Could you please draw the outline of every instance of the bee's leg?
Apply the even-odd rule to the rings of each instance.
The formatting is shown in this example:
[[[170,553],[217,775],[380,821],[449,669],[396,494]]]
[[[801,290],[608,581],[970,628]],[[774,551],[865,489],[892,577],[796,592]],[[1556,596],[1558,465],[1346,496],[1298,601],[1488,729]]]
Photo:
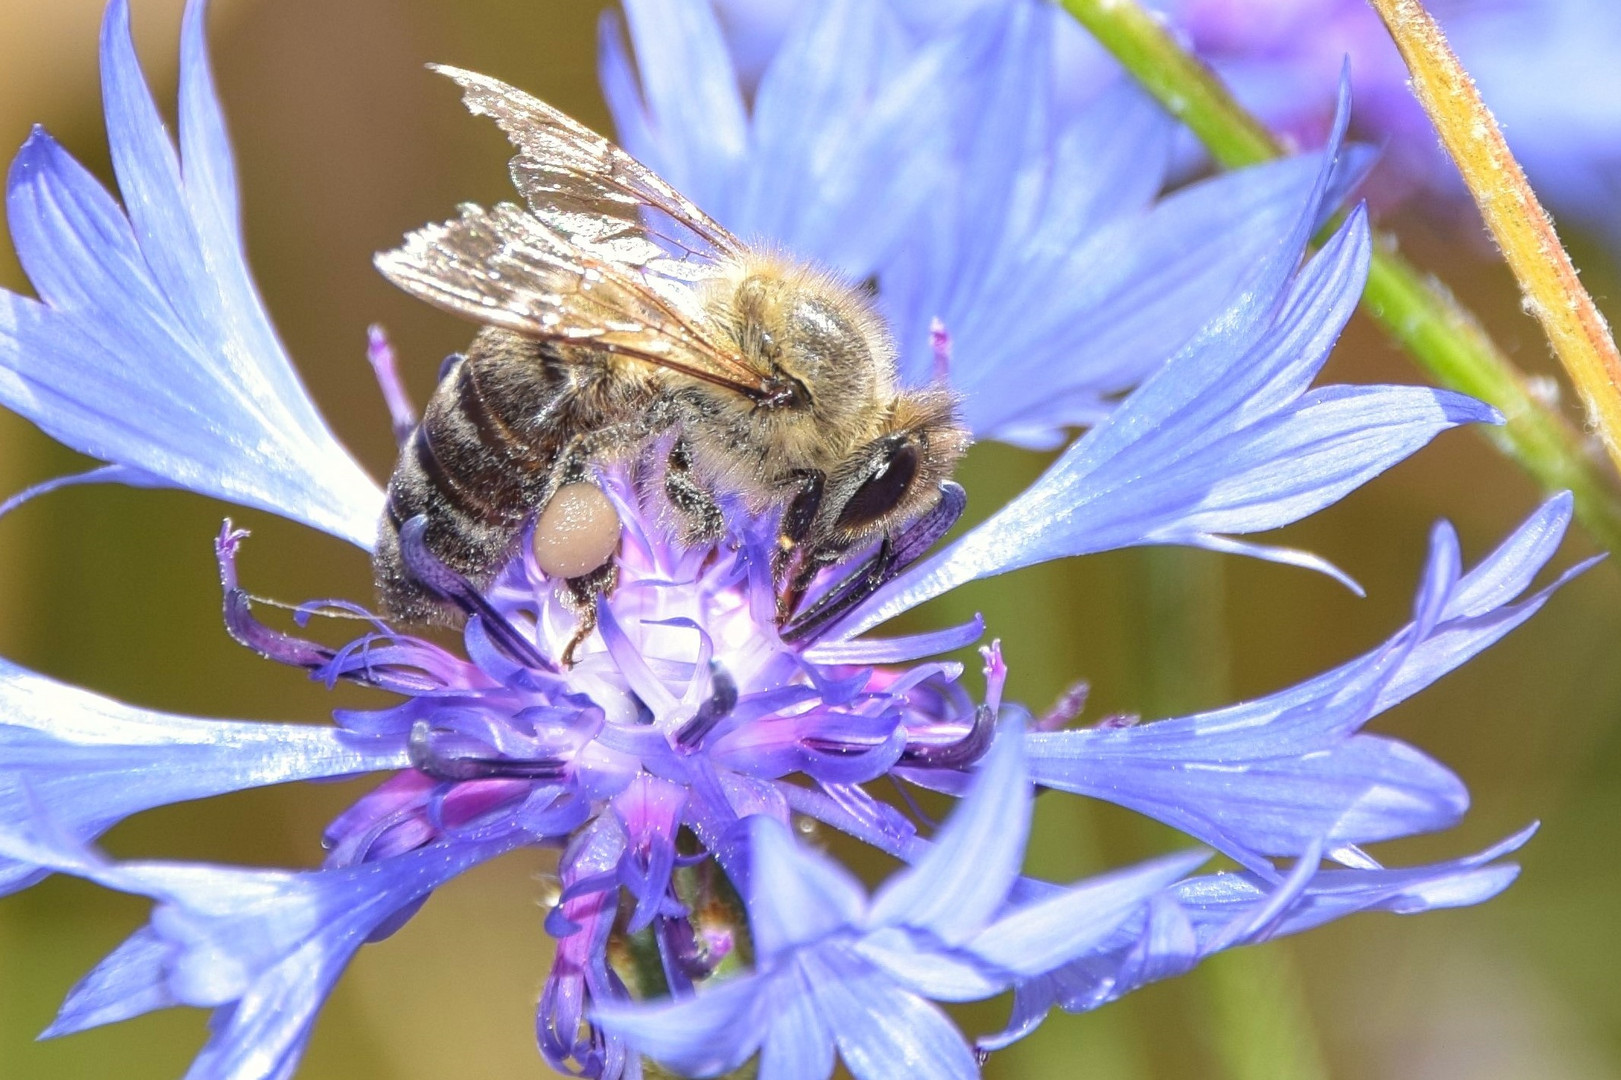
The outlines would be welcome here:
[[[772,557],[772,576],[778,591],[778,622],[786,621],[797,607],[815,574],[829,561],[801,557],[790,579],[784,584],[796,554],[803,556],[803,546],[822,505],[827,477],[820,470],[806,470],[796,473],[791,485],[794,491],[782,514],[777,545]]]
[[[782,627],[783,640],[796,641],[814,637],[836,622],[920,557],[956,523],[966,507],[966,494],[960,485],[949,481],[940,485],[940,497],[934,507],[893,537],[885,537],[874,555],[821,597],[807,610]]]
[[[576,630],[564,648],[559,661],[565,669],[574,666],[576,648],[586,640],[596,628],[598,620],[598,607],[603,597],[612,591],[617,583],[618,566],[612,559],[595,570],[575,578],[566,579],[561,595],[562,602],[574,612],[578,620]]]
[[[723,514],[715,498],[693,475],[690,449],[684,440],[678,438],[672,446],[667,457],[663,481],[665,493],[681,522],[681,542],[686,546],[695,547],[716,542],[723,536],[725,525]]]
[[[577,628],[563,650],[560,661],[565,668],[573,666],[576,650],[597,627],[598,608],[604,596],[612,592],[618,581],[618,567],[614,557],[620,526],[610,504],[602,503],[600,512],[592,515],[610,535],[604,536],[606,557],[594,569],[564,579],[558,597],[577,617]],[[593,482],[589,465],[605,448],[645,435],[644,423],[611,426],[592,433],[573,436],[558,453],[545,479],[541,497],[537,501],[542,519],[556,494],[569,485]],[[537,540],[536,556],[543,569],[548,569]]]

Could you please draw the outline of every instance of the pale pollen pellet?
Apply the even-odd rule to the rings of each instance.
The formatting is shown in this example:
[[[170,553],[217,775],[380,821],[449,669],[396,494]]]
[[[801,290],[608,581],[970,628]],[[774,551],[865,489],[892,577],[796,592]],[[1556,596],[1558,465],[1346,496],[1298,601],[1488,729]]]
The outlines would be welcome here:
[[[615,507],[596,485],[587,482],[565,484],[555,492],[540,515],[533,533],[533,549],[537,564],[546,575],[555,578],[570,578],[582,576],[604,565],[614,554],[619,542],[621,523]]]

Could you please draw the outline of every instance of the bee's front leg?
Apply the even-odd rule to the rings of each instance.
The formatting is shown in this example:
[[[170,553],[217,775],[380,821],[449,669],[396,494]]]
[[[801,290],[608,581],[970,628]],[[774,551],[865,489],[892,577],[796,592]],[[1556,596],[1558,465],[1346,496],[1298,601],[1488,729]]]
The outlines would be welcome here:
[[[692,547],[715,543],[724,535],[725,523],[721,509],[714,496],[693,474],[693,463],[690,450],[684,438],[676,438],[667,455],[663,479],[664,493],[680,519],[681,540],[685,546]]]
[[[794,492],[785,507],[780,522],[777,546],[773,553],[772,574],[778,597],[778,622],[786,622],[798,606],[815,573],[824,565],[820,560],[804,557],[804,545],[822,505],[826,486],[826,475],[819,470],[804,470],[796,473],[788,486]]]

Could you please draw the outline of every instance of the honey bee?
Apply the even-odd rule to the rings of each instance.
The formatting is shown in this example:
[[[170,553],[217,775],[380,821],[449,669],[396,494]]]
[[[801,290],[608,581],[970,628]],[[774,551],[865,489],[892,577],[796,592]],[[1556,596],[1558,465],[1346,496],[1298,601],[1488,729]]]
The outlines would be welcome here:
[[[597,597],[614,587],[620,523],[613,505],[593,482],[596,466],[662,455],[657,477],[684,543],[714,542],[724,534],[720,497],[737,495],[751,513],[781,512],[773,569],[785,637],[826,625],[931,545],[960,515],[965,499],[949,476],[969,441],[955,394],[943,386],[901,388],[892,337],[864,291],[823,270],[744,244],[629,155],[550,106],[498,80],[456,68],[433,67],[459,84],[469,111],[495,119],[518,150],[509,168],[526,205],[462,206],[457,218],[409,233],[402,247],[376,257],[378,270],[407,293],[483,325],[464,356],[451,358],[392,475],[374,559],[383,604],[398,618],[452,622],[477,606],[440,567],[479,588],[510,558],[531,522],[534,557],[547,576],[564,580],[581,625],[565,659],[594,626]],[[803,612],[797,610],[820,569],[867,552],[866,565]]]

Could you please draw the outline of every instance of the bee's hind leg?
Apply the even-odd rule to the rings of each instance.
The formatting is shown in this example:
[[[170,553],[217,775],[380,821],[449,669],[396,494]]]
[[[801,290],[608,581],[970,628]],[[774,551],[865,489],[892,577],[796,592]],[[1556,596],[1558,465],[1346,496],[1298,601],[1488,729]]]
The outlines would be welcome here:
[[[611,427],[591,437],[576,436],[560,451],[547,477],[531,544],[537,565],[552,579],[562,578],[559,599],[577,618],[576,629],[562,651],[560,662],[566,669],[574,664],[576,651],[598,626],[598,610],[604,596],[613,591],[618,579],[617,553],[622,526],[617,511],[593,480],[589,466],[594,454],[616,433]]]
[[[564,648],[559,661],[565,669],[574,666],[576,649],[596,630],[598,622],[598,607],[606,594],[611,593],[618,581],[618,564],[611,559],[597,569],[578,577],[566,579],[559,598],[577,617],[576,630]]]

